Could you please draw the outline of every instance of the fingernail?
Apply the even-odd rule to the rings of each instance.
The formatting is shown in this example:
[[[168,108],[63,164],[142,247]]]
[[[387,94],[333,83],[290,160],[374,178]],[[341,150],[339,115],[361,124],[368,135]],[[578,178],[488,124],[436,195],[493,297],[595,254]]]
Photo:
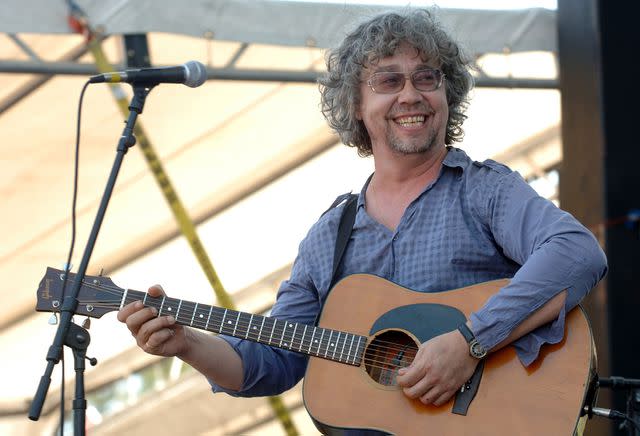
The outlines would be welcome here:
[[[158,313],[157,309],[154,307],[152,307],[150,308],[153,315],[156,316]]]
[[[173,316],[168,316],[168,320],[169,324],[174,324],[176,320],[175,319]]]

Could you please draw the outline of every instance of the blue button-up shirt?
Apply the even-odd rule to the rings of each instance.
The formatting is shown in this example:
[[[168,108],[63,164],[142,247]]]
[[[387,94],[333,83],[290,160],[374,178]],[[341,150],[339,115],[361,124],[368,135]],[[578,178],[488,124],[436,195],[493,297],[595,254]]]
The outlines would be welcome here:
[[[542,344],[559,342],[563,338],[565,316],[606,273],[606,258],[594,236],[573,217],[536,193],[517,173],[494,161],[474,162],[462,150],[450,148],[438,177],[407,207],[396,230],[392,231],[370,217],[365,210],[366,184],[359,196],[355,224],[338,273],[338,278],[355,273],[370,273],[415,290],[430,292],[450,290],[499,278],[511,278],[510,283],[489,299],[485,306],[471,315],[472,328],[478,341],[489,350],[502,341],[528,316],[562,290],[567,289],[566,304],[556,320],[533,331],[514,343],[522,363],[528,365],[535,360]],[[342,207],[337,207],[325,214],[314,224],[301,244],[289,280],[282,283],[271,316],[312,325],[331,286],[334,249]],[[307,361],[306,356],[247,341],[224,337],[243,359],[244,383],[241,392],[230,392],[212,383],[214,391],[224,391],[241,396],[272,395],[291,388],[303,377]]]

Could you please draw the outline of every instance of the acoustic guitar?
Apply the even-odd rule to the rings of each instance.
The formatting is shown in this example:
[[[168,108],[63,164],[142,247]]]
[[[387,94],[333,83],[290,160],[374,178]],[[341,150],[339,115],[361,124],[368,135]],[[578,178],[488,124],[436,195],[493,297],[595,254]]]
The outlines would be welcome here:
[[[433,337],[453,330],[509,281],[503,279],[444,292],[429,293],[413,291],[373,275],[355,274],[342,279],[330,292],[316,325],[308,325],[167,297],[151,297],[146,293],[117,287],[107,276],[85,276],[79,292],[76,313],[97,318],[137,300],[158,310],[158,316],[172,315],[178,324],[244,339],[310,356],[302,388],[305,407],[318,428],[323,434],[342,434],[346,430],[359,430],[361,434],[437,435],[571,435],[578,431],[589,387],[595,375],[595,352],[589,324],[581,306],[567,314],[563,341],[557,344],[543,346],[539,358],[527,368],[519,362],[513,347],[506,347],[489,355],[479,364],[475,374],[448,403],[439,407],[426,405],[406,397],[396,383],[397,370],[410,364],[420,344]],[[64,271],[48,268],[37,290],[37,311],[58,312],[62,304]],[[67,289],[71,289],[75,274],[69,273]]]

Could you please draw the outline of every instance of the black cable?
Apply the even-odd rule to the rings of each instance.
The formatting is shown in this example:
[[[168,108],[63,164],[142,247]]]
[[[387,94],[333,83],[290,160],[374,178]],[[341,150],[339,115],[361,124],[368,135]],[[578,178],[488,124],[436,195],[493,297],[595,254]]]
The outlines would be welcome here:
[[[585,413],[589,413],[589,417],[596,416],[604,417],[609,419],[616,420],[622,420],[627,421],[632,424],[636,431],[640,434],[640,428],[639,424],[632,419],[632,417],[627,414],[615,410],[609,409],[605,409],[597,407],[585,407]],[[624,423],[619,427],[621,428],[627,423]]]
[[[624,420],[632,424],[637,432],[640,433],[640,426],[628,415],[624,413],[612,410],[609,417],[612,419],[615,419]]]
[[[84,85],[81,91],[78,105],[77,116],[75,150],[74,171],[71,218],[72,224],[71,241],[66,263],[64,267],[65,272],[62,285],[62,295],[65,295],[68,273],[71,268],[71,261],[74,249],[76,234],[76,209],[78,186],[79,162],[80,129],[81,121],[81,110],[85,92],[90,83],[88,80]],[[61,390],[60,417],[60,435],[64,436],[65,398],[65,388],[64,347],[61,352],[62,371]]]
[[[640,425],[629,416],[625,414],[624,415],[624,419],[631,423],[634,427],[636,432],[639,434],[640,434]]]

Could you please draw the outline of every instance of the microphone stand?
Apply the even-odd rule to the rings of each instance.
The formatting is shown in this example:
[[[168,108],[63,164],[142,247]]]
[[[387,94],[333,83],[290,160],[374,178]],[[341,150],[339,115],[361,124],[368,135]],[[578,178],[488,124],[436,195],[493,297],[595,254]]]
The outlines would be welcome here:
[[[584,407],[583,413],[587,413],[590,419],[594,415],[622,421],[618,428],[622,431],[625,427],[629,436],[640,436],[640,379],[635,379],[614,376],[607,378],[598,378],[593,386],[595,389],[604,388],[609,388],[613,390],[625,390],[627,394],[626,414],[615,410],[595,407],[591,404]]]
[[[47,365],[29,410],[29,419],[35,421],[39,419],[49,387],[54,366],[61,360],[63,351],[63,344],[73,349],[76,375],[75,397],[73,401],[74,421],[74,435],[85,435],[86,401],[84,397],[84,361],[86,357],[86,350],[91,339],[87,330],[72,323],[72,318],[78,305],[77,297],[89,263],[106,210],[114,188],[117,177],[125,155],[130,147],[135,145],[134,127],[137,117],[142,111],[147,96],[155,84],[149,84],[133,83],[133,96],[129,106],[130,113],[117,147],[117,152],[93,226],[70,294],[64,297],[60,312],[60,321],[52,344],[49,348],[46,357]],[[89,359],[92,364],[96,363],[95,359]],[[64,397],[60,400],[64,403]],[[61,427],[65,424],[61,422]]]

